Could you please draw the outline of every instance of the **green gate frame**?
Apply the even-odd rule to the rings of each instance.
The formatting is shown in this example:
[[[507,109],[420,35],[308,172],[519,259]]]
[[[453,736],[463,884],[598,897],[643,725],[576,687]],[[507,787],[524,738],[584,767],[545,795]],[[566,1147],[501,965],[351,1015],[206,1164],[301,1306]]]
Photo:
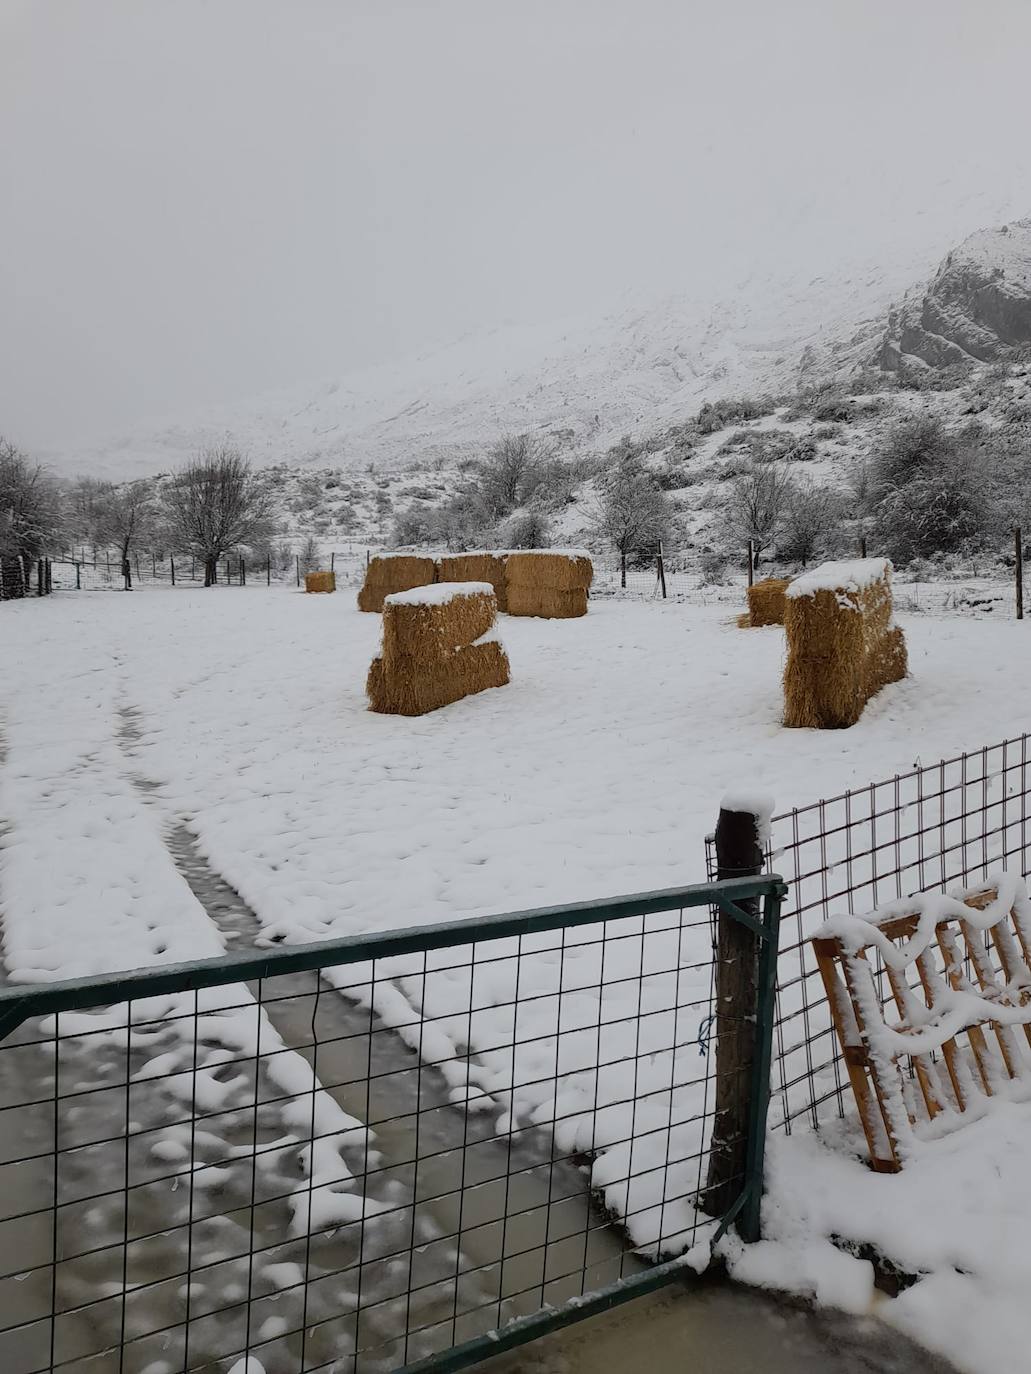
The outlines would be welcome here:
[[[343,965],[564,929],[668,911],[704,907],[715,908],[749,928],[758,940],[757,1032],[751,1079],[745,1177],[740,1194],[720,1222],[713,1244],[734,1224],[745,1242],[759,1240],[770,1081],[779,926],[787,885],[776,873],[673,888],[601,901],[585,902],[409,928],[377,935],[364,935],[272,950],[258,954],[236,955],[41,985],[13,985],[0,989],[0,1053],[5,1039],[29,1018],[102,1007],[159,995],[167,995]],[[398,1374],[449,1374],[675,1282],[685,1272],[685,1260],[680,1256],[618,1281],[558,1309],[546,1309],[515,1319],[498,1330],[405,1366]]]

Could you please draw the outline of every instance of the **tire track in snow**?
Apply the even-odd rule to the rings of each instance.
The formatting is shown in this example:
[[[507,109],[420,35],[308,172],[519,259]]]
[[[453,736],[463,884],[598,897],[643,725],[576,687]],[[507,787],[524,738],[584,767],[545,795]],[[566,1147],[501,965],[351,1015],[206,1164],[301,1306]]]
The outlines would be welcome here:
[[[365,1338],[382,1342],[381,1354],[362,1357],[360,1370],[386,1369],[441,1347],[440,1324],[454,1320],[456,1283],[460,1273],[463,1305],[484,1307],[481,1331],[493,1325],[504,1292],[517,1294],[504,1308],[505,1320],[526,1310],[526,1298],[553,1273],[572,1275],[582,1263],[594,1266],[599,1283],[635,1267],[615,1230],[600,1226],[581,1172],[565,1161],[556,1162],[549,1133],[509,1135],[494,1129],[491,1099],[472,1086],[477,1067],[447,1039],[427,1053],[428,1030],[415,1024],[418,1013],[403,992],[384,977],[370,993],[341,968],[333,985],[310,973],[274,979],[276,1000],[261,1005],[286,1046],[302,1055],[342,1109],[365,1122],[374,1134],[379,1162],[366,1181],[389,1209],[365,1224],[361,1286],[363,1304],[382,1303],[361,1319]],[[162,832],[173,863],[229,945],[258,948],[261,920],[241,895],[208,863],[187,823],[166,817]],[[150,805],[160,808],[160,785],[140,775],[133,752],[141,737],[139,711],[123,706],[119,734],[132,779]],[[337,1244],[323,1257],[324,1244],[313,1243],[308,1259],[316,1287],[319,1271],[338,1274],[342,1266]],[[579,1217],[554,1241],[548,1219],[552,1203]],[[512,1239],[496,1222],[505,1211],[528,1213]],[[397,1332],[405,1326],[432,1329],[403,1348]],[[413,1215],[412,1177],[418,1148],[419,1199]],[[408,1313],[389,1299],[414,1287]],[[456,1209],[463,1236],[456,1236]]]

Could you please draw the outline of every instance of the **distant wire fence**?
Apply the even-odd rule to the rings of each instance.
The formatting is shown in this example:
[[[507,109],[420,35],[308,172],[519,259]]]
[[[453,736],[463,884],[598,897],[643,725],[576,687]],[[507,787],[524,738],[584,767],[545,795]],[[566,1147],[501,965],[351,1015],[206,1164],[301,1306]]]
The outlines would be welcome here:
[[[771,1124],[788,1132],[799,1122],[816,1129],[829,1118],[842,1117],[851,1106],[848,1085],[810,938],[829,917],[850,913],[864,914],[894,900],[930,890],[976,886],[1000,866],[1026,878],[1031,872],[1031,737],[1026,734],[903,773],[773,817],[766,861],[788,884],[780,942]],[[879,988],[886,974],[882,965],[875,960],[874,976]],[[709,840],[709,873],[716,872],[716,855]]]

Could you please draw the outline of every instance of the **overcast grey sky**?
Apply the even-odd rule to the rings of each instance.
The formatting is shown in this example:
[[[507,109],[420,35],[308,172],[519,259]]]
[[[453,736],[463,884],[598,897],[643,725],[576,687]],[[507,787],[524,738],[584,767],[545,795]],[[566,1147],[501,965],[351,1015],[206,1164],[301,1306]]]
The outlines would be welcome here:
[[[720,282],[803,262],[820,271],[855,253],[870,257],[970,220],[972,200],[987,193],[1014,214],[1027,212],[1031,4],[1026,0],[103,0],[0,0],[0,428],[30,448],[70,442],[308,378],[328,377],[507,319],[525,321],[602,308],[625,293],[719,287]]]

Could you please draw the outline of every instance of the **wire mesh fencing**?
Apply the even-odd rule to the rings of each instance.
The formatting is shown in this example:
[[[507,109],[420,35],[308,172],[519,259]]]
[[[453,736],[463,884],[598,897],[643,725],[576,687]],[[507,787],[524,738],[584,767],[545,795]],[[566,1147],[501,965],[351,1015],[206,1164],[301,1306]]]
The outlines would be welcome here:
[[[712,1033],[712,885],[670,893],[179,966],[165,970],[0,992],[0,1368],[23,1374],[45,1371],[159,1373],[225,1368],[250,1355],[269,1373],[457,1367],[560,1324],[681,1274],[680,1253],[710,1241],[730,1219],[708,1209],[718,1183],[709,1175],[718,1052]],[[729,1179],[739,1207],[749,1180]],[[761,878],[748,891],[772,893],[776,881]]]
[[[767,860],[789,885],[780,944],[771,1121],[789,1131],[797,1121],[816,1127],[850,1108],[847,1077],[839,1053],[810,938],[829,917],[846,913],[864,914],[894,900],[926,891],[975,886],[1000,867],[1026,878],[1031,866],[1029,738],[1024,735],[900,774],[773,817]],[[877,966],[874,977],[883,981],[884,970]],[[710,873],[716,863],[710,844]]]

